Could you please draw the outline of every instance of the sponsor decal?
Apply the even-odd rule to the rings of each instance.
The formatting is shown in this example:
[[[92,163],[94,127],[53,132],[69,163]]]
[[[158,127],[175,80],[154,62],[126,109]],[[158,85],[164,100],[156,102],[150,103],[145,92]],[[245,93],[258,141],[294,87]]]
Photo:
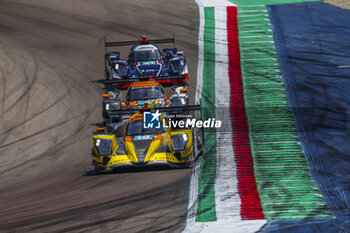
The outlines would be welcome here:
[[[146,50],[157,50],[157,47],[156,47],[152,45],[142,45],[137,47],[133,50],[135,51]]]
[[[147,65],[158,64],[154,61],[148,61],[146,62],[140,62],[142,66],[143,65]]]
[[[154,102],[158,103],[162,103],[161,100],[150,100],[148,101],[139,101],[138,100],[137,105],[143,105],[147,103],[150,104]]]
[[[180,119],[178,119],[178,117],[183,115],[181,115],[177,114],[175,119],[171,119],[171,117],[169,116],[175,116],[173,115],[172,115],[167,116],[167,122],[164,118],[163,120],[163,124],[165,128],[195,128],[193,127],[200,128],[221,128],[222,122],[219,120],[214,119],[216,118],[209,118],[205,121],[194,118]],[[143,125],[145,129],[157,129],[161,127],[161,122],[159,110],[155,111],[157,112],[149,112],[147,111],[142,114],[144,114],[143,119]]]
[[[171,127],[172,128],[195,128],[193,127],[200,128],[220,128],[222,124],[223,123],[219,120],[215,120],[215,118],[208,118],[208,119],[204,121],[193,118],[191,119],[179,120],[169,119],[168,121],[168,125],[167,127],[164,119],[163,121],[164,127],[167,128]]]
[[[144,112],[143,115],[143,127],[146,129],[159,129],[161,126],[161,122],[160,118],[161,114],[160,115],[159,110],[155,111],[157,112]]]
[[[132,139],[135,140],[148,140],[153,139],[153,135],[143,135],[141,136],[136,136]]]

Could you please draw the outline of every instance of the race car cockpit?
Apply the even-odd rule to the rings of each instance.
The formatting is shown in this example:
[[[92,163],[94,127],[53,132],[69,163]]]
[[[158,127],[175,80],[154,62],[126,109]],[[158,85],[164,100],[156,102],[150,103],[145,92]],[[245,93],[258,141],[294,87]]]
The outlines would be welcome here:
[[[134,61],[143,61],[141,62],[150,61],[158,60],[162,59],[162,57],[159,50],[157,49],[153,49],[151,50],[145,50],[135,51],[134,54]]]
[[[127,94],[127,100],[132,101],[142,100],[151,99],[157,99],[164,98],[164,92],[159,85],[156,86],[137,87],[136,87],[129,89],[129,90]]]
[[[136,120],[130,121],[128,125],[127,124],[126,135],[128,136],[143,135],[156,134],[160,134],[165,133],[165,129],[161,120],[159,123],[159,127],[157,128],[148,128],[150,129],[144,128],[143,121],[141,118],[140,120]]]

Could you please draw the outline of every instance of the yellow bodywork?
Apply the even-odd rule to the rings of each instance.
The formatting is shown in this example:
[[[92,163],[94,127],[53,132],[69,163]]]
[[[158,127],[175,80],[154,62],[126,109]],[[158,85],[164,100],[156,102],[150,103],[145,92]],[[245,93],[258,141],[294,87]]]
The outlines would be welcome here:
[[[158,164],[168,164],[171,166],[175,166],[184,165],[193,161],[194,160],[193,151],[192,129],[186,129],[174,131],[167,127],[165,133],[154,136],[150,144],[145,157],[143,163],[139,162],[131,136],[124,136],[125,149],[118,148],[117,137],[113,134],[110,135],[102,134],[93,135],[93,151],[92,156],[95,169],[106,170],[110,170],[116,167],[122,166]],[[183,151],[174,151],[172,148],[172,144],[171,135],[180,134],[185,133],[188,135],[188,140]],[[108,139],[112,141],[111,152],[109,155],[99,155],[96,145],[96,139]],[[169,148],[165,151],[159,151],[160,148],[165,148],[165,147]]]

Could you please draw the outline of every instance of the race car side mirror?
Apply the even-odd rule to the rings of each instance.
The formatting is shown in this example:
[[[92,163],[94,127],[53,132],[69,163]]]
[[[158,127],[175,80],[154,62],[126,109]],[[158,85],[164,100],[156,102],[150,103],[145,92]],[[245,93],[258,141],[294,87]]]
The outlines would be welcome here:
[[[110,98],[110,94],[102,94],[103,99],[109,99]]]
[[[188,91],[188,89],[186,88],[184,88],[180,90],[180,93],[187,93]]]
[[[96,133],[104,133],[105,129],[106,128],[101,127],[97,127],[99,128],[96,128]]]
[[[177,51],[177,54],[175,55],[180,56],[184,56],[184,52],[182,51]]]

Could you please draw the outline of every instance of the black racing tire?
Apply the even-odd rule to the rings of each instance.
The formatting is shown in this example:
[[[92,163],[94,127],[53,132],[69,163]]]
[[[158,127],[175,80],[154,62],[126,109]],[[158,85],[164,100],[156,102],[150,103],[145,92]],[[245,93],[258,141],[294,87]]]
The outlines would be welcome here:
[[[110,79],[110,73],[106,68],[105,71],[105,77],[108,82]]]
[[[190,163],[186,163],[185,168],[192,168],[194,164],[194,162],[188,162]]]

